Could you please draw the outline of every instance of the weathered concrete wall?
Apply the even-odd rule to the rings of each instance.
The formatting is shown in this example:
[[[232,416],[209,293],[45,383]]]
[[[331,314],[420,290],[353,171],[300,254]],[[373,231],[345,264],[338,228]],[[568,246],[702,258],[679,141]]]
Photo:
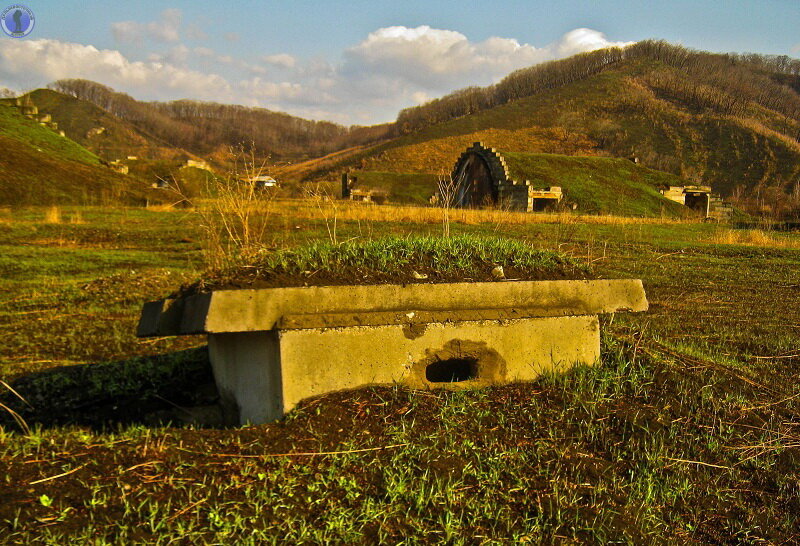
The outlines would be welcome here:
[[[264,423],[280,419],[284,414],[279,336],[277,331],[215,334],[209,336],[209,355],[216,383],[220,396],[223,414],[228,424],[233,425],[247,422],[256,423]]]
[[[594,316],[580,316],[408,325],[365,326],[284,330],[265,332],[213,334],[209,336],[210,355],[227,419],[234,424],[261,423],[279,419],[304,399],[329,392],[375,384],[401,384],[416,388],[469,388],[535,379],[545,372],[566,370],[577,364],[593,364],[600,359],[599,320]],[[452,365],[456,367],[466,362],[473,367],[468,378],[458,381],[429,381],[427,372],[432,364],[438,372]]]
[[[230,423],[262,423],[279,419],[302,399],[333,391],[369,385],[398,383],[417,388],[465,388],[535,379],[545,371],[562,371],[576,364],[592,364],[600,358],[598,314],[625,311],[644,311],[648,307],[641,281],[629,279],[580,281],[526,281],[438,284],[312,287],[217,291],[174,301],[153,302],[144,306],[139,326],[139,336],[208,333],[210,356],[225,413]]]
[[[523,185],[498,184],[499,206],[508,210],[515,211],[530,212],[528,193],[528,187]]]

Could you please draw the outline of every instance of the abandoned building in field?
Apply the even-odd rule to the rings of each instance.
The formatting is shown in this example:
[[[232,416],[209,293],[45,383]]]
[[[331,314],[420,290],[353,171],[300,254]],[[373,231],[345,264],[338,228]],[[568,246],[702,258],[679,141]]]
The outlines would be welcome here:
[[[727,219],[732,212],[732,208],[730,204],[726,203],[720,198],[711,194],[711,186],[691,185],[685,186],[663,186],[660,190],[661,194],[666,198],[684,205],[699,214],[704,218],[720,220]]]
[[[352,201],[379,204],[387,204],[389,201],[389,192],[383,189],[375,188],[358,187],[358,178],[347,172],[342,174],[341,183],[341,193],[343,199],[348,199]]]
[[[277,187],[278,185],[277,181],[273,177],[265,175],[257,175],[243,178],[242,181],[246,183],[250,184],[256,189],[260,190]]]
[[[520,176],[526,171],[520,154],[502,154],[493,148],[489,148],[480,142],[476,142],[461,155],[453,168],[450,180],[440,186],[437,201],[461,208],[489,206],[500,206],[511,210],[532,212],[553,209],[563,202],[564,194],[559,186],[536,188],[531,181]]]

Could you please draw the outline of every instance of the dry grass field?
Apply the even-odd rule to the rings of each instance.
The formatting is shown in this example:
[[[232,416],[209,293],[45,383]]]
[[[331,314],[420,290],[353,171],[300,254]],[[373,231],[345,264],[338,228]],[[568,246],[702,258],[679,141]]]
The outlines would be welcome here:
[[[198,277],[204,269],[206,232],[194,212],[117,208],[66,207],[2,209],[0,218],[0,378],[24,400],[8,390],[0,401],[25,421],[28,431],[0,408],[0,543],[220,543],[432,543],[465,544],[550,543],[614,543],[791,544],[800,540],[800,388],[796,380],[800,364],[800,237],[795,233],[740,232],[724,226],[686,221],[562,215],[525,215],[500,211],[450,211],[450,233],[507,237],[539,249],[559,250],[592,267],[599,277],[642,277],[652,307],[647,314],[617,316],[605,322],[600,364],[529,383],[462,392],[415,391],[390,385],[337,393],[307,401],[278,424],[225,429],[196,423],[208,418],[216,396],[202,338],[136,339],[133,332],[142,302],[164,296]],[[441,210],[356,205],[320,200],[273,202],[260,242],[268,252],[310,242],[443,234]]]

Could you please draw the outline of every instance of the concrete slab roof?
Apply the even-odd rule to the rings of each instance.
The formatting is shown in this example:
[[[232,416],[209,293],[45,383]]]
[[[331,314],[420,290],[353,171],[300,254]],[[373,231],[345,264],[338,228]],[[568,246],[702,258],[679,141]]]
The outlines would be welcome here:
[[[648,306],[641,280],[636,279],[611,280],[514,281],[469,283],[295,287],[245,290],[221,290],[177,300],[163,300],[145,304],[136,335],[147,336],[258,331],[265,331],[277,328],[308,328],[469,320],[502,320],[516,318],[587,315],[625,311],[646,311]]]

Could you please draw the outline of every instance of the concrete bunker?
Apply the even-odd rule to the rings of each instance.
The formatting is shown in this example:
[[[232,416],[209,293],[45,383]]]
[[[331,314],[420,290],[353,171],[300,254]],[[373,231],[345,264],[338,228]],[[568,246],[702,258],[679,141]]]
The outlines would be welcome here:
[[[355,202],[372,203],[380,205],[388,204],[390,191],[380,188],[358,187],[359,182],[357,176],[353,176],[348,172],[342,173],[341,184],[341,194],[343,199],[348,199]]]
[[[280,419],[303,399],[334,391],[376,384],[400,384],[415,388],[470,388],[536,379],[545,371],[563,371],[577,364],[593,365],[600,359],[600,331],[598,314],[647,310],[647,300],[640,280],[571,280],[348,286],[320,286],[215,291],[145,304],[137,331],[139,337],[207,333],[210,358],[224,414],[229,424],[264,423]]]
[[[712,194],[712,190],[710,186],[695,185],[679,186],[665,186],[660,187],[660,192],[666,198],[686,206],[704,218],[720,220],[724,220],[729,218],[733,211],[729,203],[724,202],[721,198]]]
[[[502,154],[495,149],[486,147],[482,142],[476,142],[459,157],[452,169],[450,183],[437,197],[438,202],[461,208],[473,208],[489,206],[502,206],[511,210],[532,212],[555,209],[563,200],[563,192],[560,186],[538,186],[525,177],[527,169],[523,161],[518,161],[517,154]]]

